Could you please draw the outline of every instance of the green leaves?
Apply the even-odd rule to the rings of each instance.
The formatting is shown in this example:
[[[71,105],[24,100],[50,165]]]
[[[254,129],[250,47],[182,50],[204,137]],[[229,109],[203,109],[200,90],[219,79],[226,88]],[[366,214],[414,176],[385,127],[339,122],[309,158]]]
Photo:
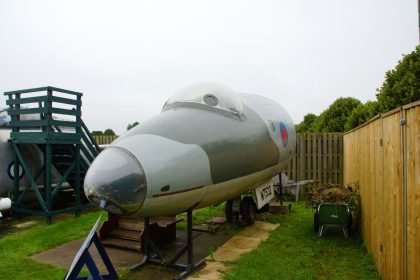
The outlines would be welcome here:
[[[386,71],[385,80],[381,88],[377,90],[378,92],[376,96],[380,105],[381,112],[386,112],[395,108],[415,101],[420,99],[420,46],[417,46],[416,50],[407,55],[403,56],[402,60],[398,62],[397,66],[393,69],[387,72]]]
[[[404,56],[402,60],[398,62],[395,68],[385,73],[385,80],[381,88],[377,90],[377,101],[369,101],[363,104],[358,100],[350,97],[344,98],[341,97],[336,100],[323,112],[318,116],[310,113],[305,116],[303,121],[296,125],[296,131],[301,133],[308,132],[342,132],[350,130],[364,123],[379,113],[389,111],[395,108],[415,101],[420,100],[420,46],[417,46],[416,50],[409,54]]]

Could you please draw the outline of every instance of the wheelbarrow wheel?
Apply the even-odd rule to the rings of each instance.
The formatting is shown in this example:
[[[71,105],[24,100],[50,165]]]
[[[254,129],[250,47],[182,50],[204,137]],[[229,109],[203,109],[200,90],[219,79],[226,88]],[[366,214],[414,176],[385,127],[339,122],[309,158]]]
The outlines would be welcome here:
[[[316,231],[316,234],[319,230],[319,214],[320,213],[316,212],[314,214],[314,222],[313,227],[315,233]]]

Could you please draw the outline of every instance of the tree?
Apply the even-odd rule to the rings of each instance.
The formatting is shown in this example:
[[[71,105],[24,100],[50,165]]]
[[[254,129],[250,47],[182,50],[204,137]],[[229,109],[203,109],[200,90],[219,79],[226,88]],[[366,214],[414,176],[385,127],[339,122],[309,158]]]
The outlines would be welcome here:
[[[136,120],[134,123],[130,124],[127,125],[127,131],[131,129],[139,124]]]
[[[363,104],[358,100],[351,97],[344,98],[340,97],[329,106],[326,110],[321,113],[316,122],[314,126],[316,132],[344,132],[347,120],[351,113],[358,105]]]
[[[380,113],[380,107],[379,102],[375,101],[369,101],[364,104],[361,104],[356,107],[351,113],[345,125],[345,131],[350,130],[364,123],[372,118],[379,113]]]
[[[91,135],[92,134],[94,136],[98,136],[103,135],[103,132],[101,131],[92,131]]]
[[[106,129],[103,134],[103,135],[112,136],[116,135],[114,131],[111,129]]]
[[[379,102],[381,111],[386,112],[400,106],[420,99],[420,46],[417,46],[416,50],[409,54],[404,56],[402,60],[398,62],[398,63],[394,69],[386,72],[385,80],[381,88],[376,90],[379,92],[376,95]]]
[[[315,114],[309,113],[305,115],[303,121],[300,123],[296,125],[296,132],[300,133],[311,132],[315,132],[315,129],[314,124],[315,124],[318,117]]]

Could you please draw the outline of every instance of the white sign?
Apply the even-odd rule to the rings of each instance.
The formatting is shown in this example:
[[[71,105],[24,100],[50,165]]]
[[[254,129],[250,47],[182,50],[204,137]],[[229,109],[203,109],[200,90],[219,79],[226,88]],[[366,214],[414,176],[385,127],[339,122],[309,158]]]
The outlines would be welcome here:
[[[272,180],[267,181],[267,182],[255,189],[255,195],[257,199],[257,205],[258,209],[260,209],[274,198],[274,189],[273,185]]]

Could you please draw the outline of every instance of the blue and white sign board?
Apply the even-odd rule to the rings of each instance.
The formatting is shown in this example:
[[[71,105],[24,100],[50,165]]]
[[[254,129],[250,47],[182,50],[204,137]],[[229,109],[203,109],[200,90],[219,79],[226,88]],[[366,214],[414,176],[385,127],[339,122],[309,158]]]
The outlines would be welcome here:
[[[118,279],[118,276],[96,232],[98,226],[101,218],[101,215],[100,215],[76,255],[64,279],[65,280],[86,280],[97,280],[114,279]],[[94,243],[104,264],[108,271],[108,274],[104,275],[101,275],[92,257],[89,252],[89,248],[93,242]],[[90,273],[90,276],[77,276],[80,272],[84,265],[86,265]]]

